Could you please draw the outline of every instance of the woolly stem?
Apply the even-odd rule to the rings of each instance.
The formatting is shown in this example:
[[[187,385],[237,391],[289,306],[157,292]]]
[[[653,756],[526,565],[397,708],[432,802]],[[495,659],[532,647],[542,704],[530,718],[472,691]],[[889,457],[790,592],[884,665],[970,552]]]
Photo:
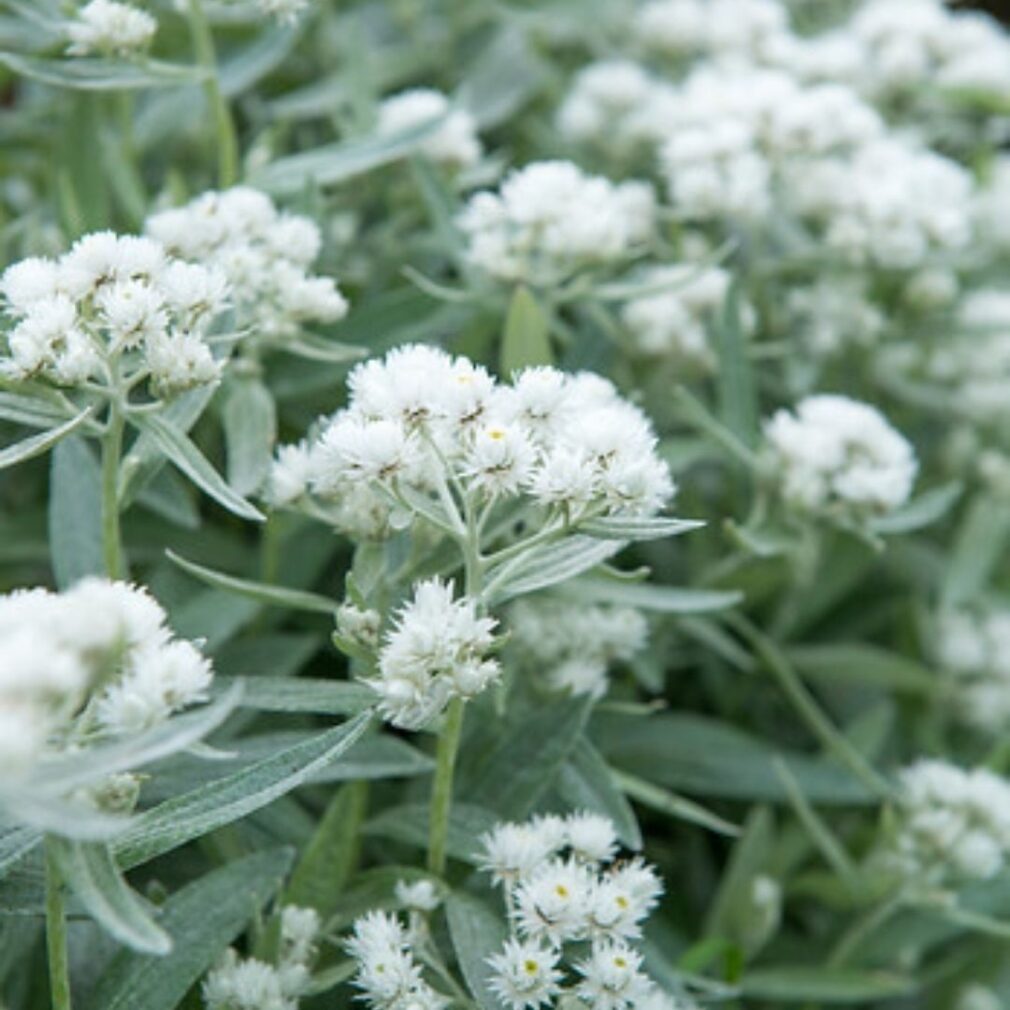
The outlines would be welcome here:
[[[125,421],[121,406],[113,399],[110,403],[106,427],[102,440],[101,454],[102,484],[102,522],[103,556],[106,574],[115,580],[123,575],[123,557],[120,528],[120,512],[118,496],[118,482]]]
[[[204,89],[214,121],[216,138],[219,186],[224,189],[237,183],[239,154],[236,128],[226,99],[221,91],[213,35],[201,0],[189,0],[189,25],[195,56],[205,74]]]
[[[431,794],[428,869],[434,874],[440,876],[444,874],[446,863],[446,853],[455,769],[463,726],[465,699],[455,696],[448,706],[437,746],[435,775]],[[479,599],[483,574],[483,566],[480,555],[480,535],[472,500],[468,498],[464,501],[466,521],[466,539],[463,545],[466,597],[475,601]]]
[[[435,776],[432,790],[428,862],[430,872],[439,876],[444,874],[446,863],[446,853],[454,774],[462,728],[465,702],[463,698],[456,697],[449,703],[438,741]]]
[[[51,846],[47,839],[45,864],[46,878],[46,932],[51,1001],[52,1010],[71,1010],[71,996],[66,937],[66,919],[62,877],[53,855]]]

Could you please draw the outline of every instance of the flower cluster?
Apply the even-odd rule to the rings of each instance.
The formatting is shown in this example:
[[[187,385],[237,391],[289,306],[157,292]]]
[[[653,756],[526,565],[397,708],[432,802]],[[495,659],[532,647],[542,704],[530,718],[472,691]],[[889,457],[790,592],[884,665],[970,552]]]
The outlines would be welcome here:
[[[150,44],[157,29],[157,20],[145,11],[117,0],[91,0],[77,11],[73,20],[68,23],[66,31],[70,44],[67,52],[73,55],[88,55],[93,54],[123,56],[135,55],[144,51]]]
[[[1010,611],[990,610],[979,613],[964,611],[945,612],[940,617],[936,633],[936,654],[942,665],[955,676],[956,702],[962,717],[968,724],[991,733],[1001,732],[1010,720]]]
[[[516,646],[529,661],[530,666],[540,671],[552,689],[601,698],[608,687],[608,667],[615,662],[628,660],[646,646],[648,623],[639,611],[625,607],[576,605],[559,601],[538,599],[518,602],[509,610],[508,621]]]
[[[213,674],[209,663],[189,641],[171,637],[163,608],[143,589],[90,577],[59,595],[40,588],[0,596],[0,777],[15,779],[29,770],[48,750],[59,752],[110,735],[132,734],[156,725],[182,709],[206,699]]]
[[[940,760],[921,760],[902,772],[900,799],[892,838],[884,857],[886,864],[909,878],[938,884],[951,880],[990,879],[1002,870],[1010,850],[1010,784],[986,768],[966,770]]]
[[[771,57],[781,46],[789,31],[787,10],[779,0],[651,0],[637,11],[631,27],[635,38],[644,47],[667,57],[712,56],[746,58],[758,61]]]
[[[623,261],[651,237],[654,221],[654,195],[650,185],[636,181],[616,185],[601,177],[586,175],[570,161],[537,162],[508,175],[498,192],[482,191],[473,196],[457,221],[468,240],[467,259],[474,268],[502,281],[524,281],[538,285],[557,283],[581,269]]]
[[[874,347],[885,330],[885,316],[869,297],[866,284],[862,276],[832,274],[811,284],[796,287],[789,291],[786,304],[790,324],[799,337],[805,349],[820,357],[830,356],[854,347]]]
[[[310,908],[288,905],[281,912],[277,966],[252,958],[242,958],[230,947],[215,968],[207,975],[202,988],[202,996],[207,1010],[297,1010],[298,998],[307,992],[310,981],[310,971],[316,955],[321,926],[318,913]]]
[[[478,616],[475,601],[467,599],[453,600],[453,584],[433,579],[416,585],[413,599],[399,610],[379,652],[377,676],[366,681],[379,696],[379,711],[392,723],[400,728],[416,729],[432,721],[453,697],[470,698],[480,693],[500,675],[500,664],[486,655],[494,643],[495,620]]]
[[[326,423],[312,443],[281,449],[272,473],[270,492],[275,505],[293,505],[311,495],[315,501],[336,506],[329,516],[339,527],[359,533],[380,532],[394,520],[393,510],[416,511],[459,531],[458,508],[472,501],[492,503],[524,494],[571,525],[594,514],[654,514],[670,500],[674,490],[667,466],[655,453],[656,439],[648,419],[622,398],[608,381],[588,373],[569,375],[548,367],[529,368],[515,375],[511,384],[498,383],[483,367],[425,345],[404,346],[356,367],[349,376],[350,404]],[[462,491],[463,503],[453,500],[453,493]]]
[[[207,337],[215,320],[226,307],[230,294],[227,279],[219,270],[175,260],[160,243],[149,238],[99,232],[82,237],[59,259],[32,257],[9,266],[0,280],[4,311],[14,323],[6,336],[6,354],[0,352],[0,374],[16,380],[40,377],[61,385],[75,386],[94,381],[112,387],[123,381],[131,388],[148,379],[153,391],[164,395],[217,381],[223,364],[213,354]]]
[[[630,299],[622,307],[621,320],[632,338],[635,348],[644,355],[662,357],[703,372],[713,370],[715,361],[708,334],[724,308],[730,285],[730,274],[723,268],[685,263],[666,267],[655,267],[643,273],[641,280],[648,292]],[[755,319],[752,307],[745,303],[741,308],[743,328],[748,332],[753,330]]]
[[[797,211],[821,227],[825,242],[854,264],[872,263],[886,269],[904,270],[919,267],[932,255],[957,252],[965,247],[972,233],[972,181],[968,172],[949,158],[902,140],[889,138],[861,146],[851,157],[827,158],[799,168],[789,177]]]
[[[456,168],[466,168],[478,163],[482,153],[475,120],[465,109],[452,107],[448,98],[440,92],[430,89],[417,88],[398,93],[383,100],[378,111],[378,132],[382,135],[395,134],[431,121],[441,120],[436,131],[422,141],[420,150],[435,162]]]
[[[362,991],[362,997],[373,1010],[441,1010],[450,1002],[435,990],[424,978],[413,951],[413,938],[394,914],[375,911],[366,914],[355,921],[351,938],[346,942],[346,949],[358,965],[353,984]]]
[[[786,501],[803,510],[838,513],[847,519],[893,511],[908,500],[918,467],[912,446],[892,428],[875,408],[839,395],[824,394],[807,397],[798,404],[794,413],[782,408],[765,425],[766,450],[771,477],[777,482]]]
[[[677,1005],[641,969],[642,955],[632,944],[641,937],[642,923],[658,900],[663,888],[654,870],[639,858],[617,862],[618,842],[613,824],[606,818],[589,812],[566,816],[542,816],[523,823],[500,823],[482,839],[481,865],[504,890],[512,934],[501,951],[490,956],[491,986],[504,1007],[516,1010],[552,1005],[566,992],[577,997],[587,1005],[604,1010],[629,1010],[633,1008],[673,1008]]]
[[[208,191],[184,206],[157,212],[145,222],[145,231],[181,259],[209,267],[227,277],[232,284],[238,326],[247,327],[261,340],[294,337],[305,323],[329,323],[341,319],[347,313],[347,303],[332,278],[310,274],[309,267],[318,255],[323,241],[317,224],[306,217],[278,210],[266,193],[241,185],[221,192]]]

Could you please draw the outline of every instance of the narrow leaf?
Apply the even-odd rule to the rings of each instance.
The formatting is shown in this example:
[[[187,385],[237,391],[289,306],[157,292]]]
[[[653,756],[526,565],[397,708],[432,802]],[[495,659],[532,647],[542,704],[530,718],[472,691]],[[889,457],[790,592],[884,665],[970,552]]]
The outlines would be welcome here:
[[[70,420],[52,429],[26,438],[0,450],[0,469],[12,466],[44,453],[62,439],[84,423],[93,413],[93,407],[88,407]]]
[[[236,516],[262,522],[265,518],[258,509],[232,490],[188,436],[170,422],[156,414],[148,415],[132,415],[131,420],[143,431],[151,435],[156,444],[179,470],[210,497]]]
[[[634,541],[656,540],[680,535],[703,527],[706,524],[702,521],[655,517],[614,516],[600,518],[583,524],[579,527],[581,531],[595,538]]]
[[[314,593],[249,580],[219,572],[183,558],[171,550],[167,550],[166,555],[175,564],[201,581],[213,587],[231,592],[267,605],[332,615],[336,609],[334,601]]]
[[[508,931],[503,920],[478,899],[464,892],[456,892],[447,899],[446,910],[451,938],[460,968],[469,989],[481,1010],[501,1010],[501,1004],[490,985],[492,970],[487,958],[502,949],[508,936]]]
[[[67,588],[85,575],[104,574],[104,561],[102,551],[102,509],[101,476],[98,463],[87,442],[79,436],[73,435],[56,444],[51,457],[48,512],[49,541],[54,579],[59,588]]]
[[[85,908],[99,924],[121,943],[133,950],[164,956],[171,948],[171,940],[168,934],[154,922],[147,904],[129,888],[122,876],[107,845],[99,843],[85,843],[50,837],[46,842],[63,876]]]
[[[554,364],[549,338],[549,320],[545,311],[531,291],[526,286],[518,286],[512,296],[507,313],[500,357],[500,374],[506,378],[525,367]]]

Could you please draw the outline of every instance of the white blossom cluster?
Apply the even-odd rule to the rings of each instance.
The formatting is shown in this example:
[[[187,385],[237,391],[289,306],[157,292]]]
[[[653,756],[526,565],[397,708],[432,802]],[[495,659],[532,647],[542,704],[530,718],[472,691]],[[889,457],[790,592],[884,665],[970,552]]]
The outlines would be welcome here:
[[[640,279],[647,292],[630,299],[622,306],[620,317],[638,352],[648,357],[662,357],[704,373],[713,370],[716,362],[709,335],[725,305],[731,282],[730,273],[720,267],[683,263],[671,266],[653,267],[643,272]],[[747,333],[754,329],[755,318],[752,306],[746,303],[741,306],[742,326]]]
[[[875,408],[840,395],[822,394],[808,397],[799,402],[794,413],[781,408],[765,425],[766,454],[771,478],[777,483],[786,502],[807,511],[839,513],[849,519],[893,511],[909,499],[918,466],[913,448]]]
[[[884,854],[885,861],[897,871],[909,877],[939,884],[946,881],[990,879],[1002,870],[1010,850],[1010,784],[984,767],[966,770],[941,760],[922,760],[902,771],[897,818],[889,848]]]
[[[181,259],[211,268],[228,278],[231,282],[238,326],[250,328],[254,337],[273,339],[295,336],[305,323],[333,323],[346,315],[348,304],[331,277],[312,275],[310,266],[320,252],[322,240],[318,226],[308,217],[278,210],[267,195],[251,187],[239,186],[223,191],[208,191],[182,207],[160,211],[147,219],[144,230]]]
[[[109,55],[123,57],[143,53],[149,46],[157,30],[157,20],[147,12],[129,4],[111,0],[91,0],[77,10],[74,17],[66,26],[66,32],[69,42],[68,53],[72,55]]]
[[[654,870],[639,858],[617,861],[618,842],[614,826],[607,818],[591,813],[577,813],[565,817],[546,815],[521,823],[500,823],[482,839],[481,865],[503,889],[512,934],[501,950],[486,959],[493,972],[489,983],[503,1006],[512,1010],[553,1006],[562,995],[570,995],[599,1010],[675,1010],[683,1005],[661,990],[642,969],[642,955],[633,944],[641,937],[642,924],[659,899],[663,887]]]
[[[497,192],[483,191],[473,195],[457,221],[468,242],[466,257],[473,267],[497,279],[507,281],[521,280],[537,285],[557,283],[581,269],[621,262],[650,239],[654,226],[655,198],[651,185],[641,182],[612,183],[603,177],[588,175],[570,161],[547,161],[534,163],[510,173]]]
[[[941,613],[938,621],[935,638],[937,657],[944,667],[954,675],[954,698],[961,717],[971,726],[993,733],[1001,733],[1010,723],[1010,612],[998,609],[975,612],[960,610]]]
[[[480,160],[482,149],[475,120],[467,110],[453,106],[445,95],[433,89],[417,88],[401,92],[384,99],[379,106],[377,127],[380,135],[396,134],[434,120],[443,120],[435,131],[421,142],[420,151],[436,162],[454,168],[468,168]]]
[[[0,597],[0,779],[18,779],[48,753],[59,753],[103,737],[135,733],[155,726],[186,707],[206,700],[213,674],[210,664],[190,641],[174,638],[166,625],[166,613],[144,589],[96,578],[87,578],[61,594],[39,589],[19,591]]]
[[[499,383],[481,366],[426,345],[406,345],[356,367],[349,376],[350,404],[327,422],[313,442],[280,450],[272,472],[269,491],[275,505],[292,505],[307,499],[337,506],[329,517],[340,527],[361,535],[380,532],[394,507],[402,511],[443,509],[443,521],[450,521],[457,508],[451,489],[461,489],[464,498],[488,503],[522,494],[573,524],[592,514],[654,514],[671,499],[674,489],[667,466],[655,453],[656,439],[649,421],[637,408],[621,398],[610,382],[590,373],[569,375],[548,367],[529,368],[515,375],[511,384]]]
[[[297,1010],[299,997],[305,994],[311,981],[311,969],[316,956],[321,925],[318,913],[310,908],[286,904],[281,913],[277,965],[272,965],[254,958],[242,958],[230,947],[216,966],[208,973],[202,988],[203,1001],[208,1010]]]
[[[440,582],[437,578],[416,584],[413,598],[398,611],[379,651],[377,676],[365,682],[379,695],[379,711],[392,724],[405,729],[416,729],[429,723],[441,712],[452,698],[473,698],[500,676],[500,664],[486,655],[494,643],[492,632],[497,622],[493,619],[479,616],[473,599],[453,599],[453,584]]]
[[[9,266],[0,279],[3,310],[12,323],[0,348],[0,374],[17,381],[37,377],[70,387],[96,381],[112,388],[122,381],[132,388],[146,379],[157,394],[168,394],[218,381],[224,363],[213,355],[208,337],[212,324],[229,303],[230,291],[226,276],[220,270],[175,259],[158,241],[145,237],[119,236],[107,231],[82,236],[60,259],[32,257]]]
[[[414,937],[394,914],[374,911],[366,914],[355,921],[352,935],[346,943],[346,949],[358,966],[353,982],[361,991],[361,997],[372,1010],[442,1010],[450,1001],[434,989],[424,977],[413,949]]]
[[[648,624],[641,612],[627,607],[578,605],[557,600],[538,599],[520,601],[511,608],[508,615],[508,624],[517,647],[530,662],[531,668],[540,671],[552,689],[600,698],[606,693],[608,686],[608,668],[616,662],[629,660],[647,644]]]
[[[887,138],[860,147],[850,157],[826,158],[797,168],[788,179],[796,212],[818,226],[826,243],[850,262],[900,270],[919,268],[930,256],[955,253],[965,248],[972,235],[973,185],[969,172],[949,158],[901,139]]]
[[[786,304],[790,324],[806,349],[819,357],[829,356],[854,347],[872,347],[877,344],[885,329],[886,317],[869,296],[865,279],[857,274],[845,275],[831,274],[811,284],[795,287],[788,292]]]
[[[703,56],[745,58],[757,61],[769,58],[776,52],[789,32],[788,12],[780,0],[650,0],[637,11],[632,24],[633,35],[642,47],[665,56],[681,58]]]

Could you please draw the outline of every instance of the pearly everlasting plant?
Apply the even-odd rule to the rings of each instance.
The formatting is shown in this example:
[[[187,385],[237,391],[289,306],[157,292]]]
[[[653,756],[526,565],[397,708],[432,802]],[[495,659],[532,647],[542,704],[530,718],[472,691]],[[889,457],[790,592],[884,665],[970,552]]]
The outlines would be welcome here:
[[[213,270],[227,277],[233,290],[237,326],[249,329],[250,339],[257,344],[282,343],[296,336],[304,324],[336,322],[347,313],[347,303],[331,278],[310,274],[310,266],[320,252],[322,237],[318,225],[304,216],[278,211],[269,196],[250,187],[240,186],[221,192],[206,192],[183,207],[163,210],[147,218],[144,230],[181,259]]]
[[[604,178],[588,176],[571,162],[551,161],[531,164],[507,177],[497,192],[483,191],[472,196],[457,223],[467,239],[466,260],[473,268],[501,282],[521,281],[538,285],[557,284],[581,270],[625,261],[649,240],[653,230],[654,194],[648,183],[628,182],[616,186]]]
[[[917,468],[913,447],[872,407],[841,396],[823,394],[800,401],[794,414],[782,409],[766,423],[765,432],[770,478],[777,483],[785,500],[799,509],[851,518],[889,512],[905,504],[911,492]]]
[[[115,0],[90,0],[76,12],[76,16],[68,25],[66,31],[70,44],[67,51],[72,55],[107,54],[118,56],[130,56],[142,53],[149,47],[157,29],[157,21],[153,16],[138,7]]]
[[[436,131],[421,144],[421,151],[435,162],[460,169],[471,167],[479,161],[482,151],[475,120],[465,109],[452,107],[448,98],[439,92],[429,89],[412,89],[391,96],[383,100],[378,111],[378,130],[380,134],[395,134],[431,120],[443,120]]]

